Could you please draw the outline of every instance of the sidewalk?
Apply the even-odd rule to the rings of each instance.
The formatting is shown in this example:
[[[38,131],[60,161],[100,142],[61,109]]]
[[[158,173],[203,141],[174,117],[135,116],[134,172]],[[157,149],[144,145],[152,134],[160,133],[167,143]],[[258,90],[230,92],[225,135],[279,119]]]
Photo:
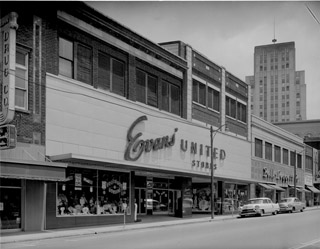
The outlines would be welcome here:
[[[37,232],[23,232],[5,233],[1,233],[1,244],[18,242],[38,240],[67,237],[95,234],[126,231],[140,229],[152,228],[194,223],[222,221],[233,219],[238,219],[238,214],[236,213],[232,215],[216,215],[212,221],[210,214],[202,215],[198,215],[196,214],[189,218],[184,218],[184,219],[166,216],[152,217],[143,216],[141,222],[132,223],[124,224],[119,224],[113,225],[88,227],[67,229],[62,229],[48,230]],[[304,211],[316,210],[320,210],[320,207],[307,207]]]

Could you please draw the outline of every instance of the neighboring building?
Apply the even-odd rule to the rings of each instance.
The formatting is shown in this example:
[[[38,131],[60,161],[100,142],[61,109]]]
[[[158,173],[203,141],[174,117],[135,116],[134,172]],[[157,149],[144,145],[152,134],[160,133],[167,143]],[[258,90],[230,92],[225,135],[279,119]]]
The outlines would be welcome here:
[[[295,42],[286,42],[288,43],[268,44],[269,45],[256,46],[254,52],[254,76],[246,76],[246,81],[251,87],[251,108],[253,114],[270,122],[280,122],[302,120],[306,120],[306,96],[305,71],[296,71],[296,63]]]
[[[309,149],[309,158],[306,164],[306,169],[308,172],[308,182],[309,184],[313,183],[318,189],[313,189],[314,194],[313,199],[311,195],[310,200],[314,200],[315,205],[319,205],[320,199],[320,157],[320,120],[308,120],[300,121],[282,122],[274,123],[274,125],[278,126],[302,138],[305,143]]]
[[[305,146],[301,138],[262,119],[252,115],[252,178],[261,183],[256,185],[255,191],[250,191],[255,193],[257,197],[266,196],[270,197],[272,200],[277,201],[284,197],[294,196],[294,171],[296,168],[297,181],[296,183],[297,197],[305,201],[305,193],[310,191],[305,188],[305,167],[305,158],[304,156]]]

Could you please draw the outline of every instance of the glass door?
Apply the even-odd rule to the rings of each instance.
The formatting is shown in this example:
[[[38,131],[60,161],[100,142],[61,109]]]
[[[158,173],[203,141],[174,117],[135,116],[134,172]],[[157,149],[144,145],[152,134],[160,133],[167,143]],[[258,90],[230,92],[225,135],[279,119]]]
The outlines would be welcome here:
[[[137,205],[137,215],[146,214],[146,189],[136,188],[135,191],[135,202]]]
[[[168,211],[169,215],[173,215],[174,217],[175,203],[175,191],[173,190],[169,190],[168,205]]]

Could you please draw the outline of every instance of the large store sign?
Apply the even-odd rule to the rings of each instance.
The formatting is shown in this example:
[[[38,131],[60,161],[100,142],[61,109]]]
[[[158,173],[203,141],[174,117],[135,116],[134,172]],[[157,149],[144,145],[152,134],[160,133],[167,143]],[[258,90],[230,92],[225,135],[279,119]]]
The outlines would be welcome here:
[[[267,169],[269,168],[265,167],[263,169],[263,178],[268,181],[281,183],[282,184],[288,184],[293,183],[293,177],[294,176],[285,174],[279,170]],[[296,180],[298,183],[298,176]]]
[[[152,151],[156,151],[172,147],[175,143],[175,134],[178,130],[179,129],[175,127],[173,135],[171,135],[171,137],[168,135],[162,137],[144,140],[139,138],[144,134],[140,132],[135,135],[133,133],[134,128],[141,122],[147,120],[147,116],[141,116],[135,121],[133,123],[130,127],[127,133],[127,140],[128,142],[124,157],[125,157],[125,160],[131,161],[135,161],[139,159],[142,154],[143,153],[147,153]]]
[[[200,159],[204,156],[205,156],[207,160],[211,155],[211,146],[195,143],[197,142],[190,142],[190,152],[194,157],[198,156],[198,161],[197,159],[193,159],[191,163],[192,167],[207,168],[211,168],[211,163],[208,162]],[[216,148],[213,148],[212,154],[214,160],[218,159],[222,161],[226,158],[226,154],[225,150]],[[189,141],[182,139],[181,140],[180,147],[182,152],[183,150],[185,153],[188,149],[188,147]]]
[[[2,87],[1,91],[2,99],[1,101],[2,105],[2,109],[0,113],[0,125],[9,123],[13,120],[15,111],[15,72],[16,40],[16,30],[18,27],[17,23],[17,19],[18,15],[13,12],[1,19],[0,33],[1,35],[1,52],[2,68],[1,75]]]
[[[178,132],[178,128],[175,128],[172,134],[162,136],[162,137],[146,139],[141,139],[144,133],[140,132],[134,135],[134,130],[137,126],[140,123],[147,120],[147,116],[142,116],[135,120],[128,130],[127,135],[127,145],[124,156],[125,160],[130,161],[135,161],[139,159],[143,153],[148,153],[154,151],[165,150],[163,149],[174,147],[176,140],[176,133]],[[191,166],[193,167],[206,168],[210,168],[211,164],[207,161],[211,156],[211,147],[203,144],[199,144],[195,142],[191,142],[181,138],[180,149],[182,153],[188,152],[192,155]],[[213,148],[212,152],[213,154],[213,159],[218,159],[222,162],[226,157],[226,153],[224,149]]]

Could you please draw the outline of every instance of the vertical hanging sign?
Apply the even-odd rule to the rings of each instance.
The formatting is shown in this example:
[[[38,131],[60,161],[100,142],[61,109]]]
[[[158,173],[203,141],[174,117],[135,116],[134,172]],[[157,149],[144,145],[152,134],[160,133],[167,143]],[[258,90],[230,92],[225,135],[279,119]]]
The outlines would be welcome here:
[[[0,31],[1,47],[1,65],[2,63],[1,76],[2,85],[1,94],[2,97],[1,102],[0,125],[8,123],[13,120],[15,111],[15,82],[16,48],[16,31],[18,27],[17,20],[18,16],[16,12],[12,12],[1,19]]]

